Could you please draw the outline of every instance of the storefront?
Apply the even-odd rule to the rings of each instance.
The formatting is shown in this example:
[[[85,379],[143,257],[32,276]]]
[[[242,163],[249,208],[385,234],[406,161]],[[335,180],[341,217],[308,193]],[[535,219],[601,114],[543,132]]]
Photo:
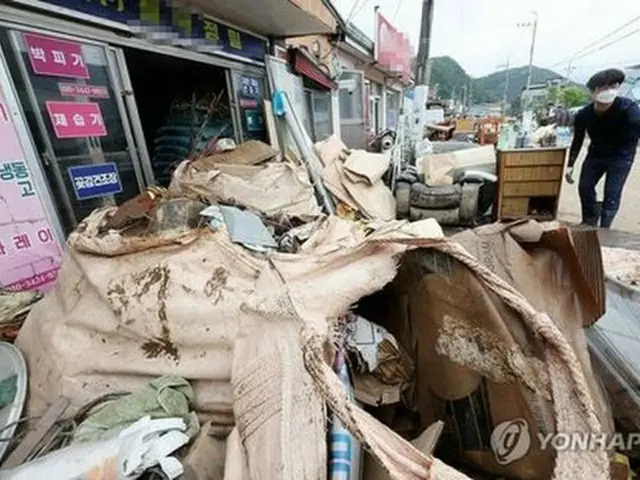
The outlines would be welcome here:
[[[43,11],[4,7],[0,29],[0,47],[9,72],[2,91],[15,92],[37,154],[30,168],[42,172],[45,185],[54,200],[56,217],[65,235],[92,210],[102,205],[123,202],[151,184],[167,185],[173,166],[215,137],[231,137],[240,142],[250,138],[265,138],[262,101],[265,90],[263,61],[266,48],[265,39],[189,11],[181,11],[175,7],[163,9],[158,1],[156,12],[140,11],[139,2],[88,2],[80,1],[38,2],[55,9]],[[127,5],[136,5],[131,11],[124,10]],[[60,3],[72,8],[58,9]]]
[[[195,151],[203,149],[211,138],[233,137],[238,143],[250,138],[265,138],[262,101],[265,91],[264,55],[267,47],[266,39],[190,11],[183,17],[177,9],[159,10],[153,21],[158,28],[148,28],[150,24],[139,22],[135,29],[130,22],[133,16],[148,20],[149,12],[125,12],[124,7],[142,2],[92,2],[78,1],[32,2],[42,9],[0,5],[0,199],[5,205],[0,208],[0,287],[12,290],[47,289],[55,282],[66,235],[96,207],[120,203],[135,196],[151,184],[167,185],[174,166]],[[79,10],[58,8],[59,2]]]

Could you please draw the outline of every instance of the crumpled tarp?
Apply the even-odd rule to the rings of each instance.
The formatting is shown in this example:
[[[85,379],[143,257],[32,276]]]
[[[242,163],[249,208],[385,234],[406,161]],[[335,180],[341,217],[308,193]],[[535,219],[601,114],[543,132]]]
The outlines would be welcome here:
[[[284,214],[295,216],[315,216],[320,214],[320,209],[306,169],[287,162],[268,162],[262,165],[253,166],[216,164],[211,162],[216,156],[193,161],[187,160],[180,164],[176,170],[169,189],[171,193],[177,196],[186,196],[194,198],[204,198],[213,203],[219,202],[232,203],[269,215]]]

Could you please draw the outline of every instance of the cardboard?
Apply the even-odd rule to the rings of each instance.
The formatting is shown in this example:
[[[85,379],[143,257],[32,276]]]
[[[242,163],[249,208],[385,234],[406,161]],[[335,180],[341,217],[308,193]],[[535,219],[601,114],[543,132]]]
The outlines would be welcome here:
[[[325,167],[331,165],[334,161],[338,160],[340,155],[347,147],[336,134],[332,134],[331,136],[324,140],[315,144],[313,148]]]
[[[257,140],[249,140],[237,146],[234,150],[216,153],[202,160],[203,162],[220,163],[224,163],[238,165],[256,165],[275,157],[279,154],[279,151],[269,145]]]
[[[486,473],[521,480],[551,479],[555,461],[554,453],[540,450],[537,433],[554,432],[557,424],[566,425],[566,418],[558,405],[570,405],[570,385],[566,389],[566,398],[551,398],[551,392],[565,380],[554,376],[546,346],[525,326],[520,316],[500,300],[466,267],[444,254],[422,250],[407,254],[393,288],[395,294],[406,299],[397,301],[397,306],[408,311],[392,316],[408,322],[408,326],[385,325],[408,350],[415,351],[418,407],[423,426],[442,419],[447,423],[447,445],[457,452],[458,459]],[[605,311],[596,272],[602,272],[597,234],[593,232],[574,232],[561,228],[543,230],[537,242],[520,243],[504,225],[492,225],[453,236],[479,262],[520,291],[538,311],[547,313],[562,332],[573,348],[587,381],[604,432],[613,430],[611,413],[592,371],[583,327],[591,324]],[[508,425],[518,428],[522,436],[529,434],[530,448],[515,455],[500,456],[500,431]],[[398,328],[409,330],[410,335],[397,335]],[[522,236],[532,240],[531,232],[522,231]]]
[[[345,170],[354,174],[363,182],[372,185],[381,180],[385,173],[389,169],[390,158],[388,154],[376,153],[372,153],[361,150],[356,150],[351,153],[344,164]]]

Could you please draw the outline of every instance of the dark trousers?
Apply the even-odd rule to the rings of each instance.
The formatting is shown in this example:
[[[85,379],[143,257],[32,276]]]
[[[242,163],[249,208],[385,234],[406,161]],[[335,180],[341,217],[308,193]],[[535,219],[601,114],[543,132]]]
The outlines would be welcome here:
[[[588,156],[582,168],[579,183],[579,192],[582,210],[582,223],[597,227],[599,220],[601,228],[610,228],[620,206],[622,191],[634,161],[633,155],[623,155],[619,157],[609,157],[601,158]],[[601,205],[597,203],[595,187],[605,174],[604,198]]]

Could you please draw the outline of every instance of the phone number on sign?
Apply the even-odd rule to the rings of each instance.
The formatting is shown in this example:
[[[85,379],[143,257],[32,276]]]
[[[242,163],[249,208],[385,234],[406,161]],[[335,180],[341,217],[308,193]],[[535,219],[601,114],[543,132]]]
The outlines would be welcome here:
[[[74,179],[75,185],[77,190],[99,187],[107,185],[118,184],[119,180],[116,173],[105,173],[101,174],[90,175],[82,177],[78,177]]]

